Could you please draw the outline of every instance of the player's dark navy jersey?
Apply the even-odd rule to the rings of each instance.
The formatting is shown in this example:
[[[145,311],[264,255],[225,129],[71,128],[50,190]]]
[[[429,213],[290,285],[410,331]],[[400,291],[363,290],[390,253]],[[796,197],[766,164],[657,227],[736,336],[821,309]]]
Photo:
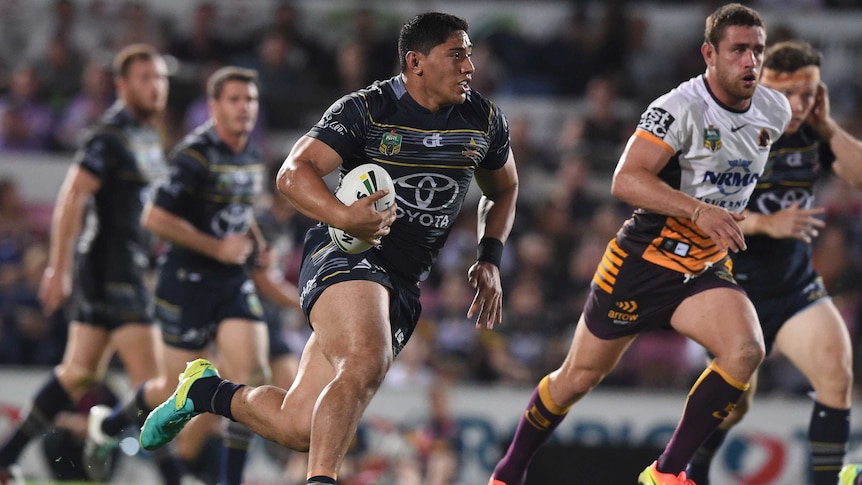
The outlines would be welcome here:
[[[137,279],[135,275],[149,265],[151,234],[140,226],[141,211],[151,195],[154,182],[167,175],[164,153],[159,135],[155,128],[142,124],[118,103],[108,110],[86,139],[83,146],[75,155],[74,162],[99,179],[101,185],[88,206],[83,229],[77,245],[78,255],[85,271],[98,273],[103,284],[126,282]]]
[[[332,147],[343,159],[341,174],[363,163],[376,163],[389,171],[395,186],[398,218],[378,249],[387,268],[416,281],[425,279],[459,212],[470,185],[476,167],[492,170],[500,169],[507,160],[509,149],[508,126],[502,111],[475,91],[470,91],[465,102],[432,113],[412,99],[399,75],[344,97],[333,104],[308,134]]]
[[[772,147],[765,170],[758,183],[747,207],[752,212],[771,214],[799,202],[800,208],[812,208],[814,201],[813,188],[818,178],[829,171],[835,158],[827,143],[821,142],[815,132],[807,124],[795,133],[782,135]],[[811,262],[811,245],[796,239],[774,239],[764,235],[746,236],[747,250],[734,255],[734,273],[739,283],[751,294],[769,295],[791,291],[807,283],[814,271]]]
[[[218,137],[211,123],[207,122],[190,133],[172,152],[170,181],[158,189],[154,204],[189,222],[199,231],[220,239],[233,234],[246,233],[253,218],[253,205],[262,190],[265,167],[261,153],[255,145],[249,143],[241,153],[235,153]],[[178,245],[171,245],[166,254],[167,260],[179,267],[192,271],[206,272],[243,271],[242,265],[227,265],[209,257]]]

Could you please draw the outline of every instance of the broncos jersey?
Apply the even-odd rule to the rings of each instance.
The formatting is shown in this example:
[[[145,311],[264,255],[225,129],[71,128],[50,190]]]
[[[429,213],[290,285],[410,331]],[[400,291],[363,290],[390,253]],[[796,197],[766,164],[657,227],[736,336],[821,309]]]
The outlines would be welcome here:
[[[764,170],[773,141],[778,139],[789,122],[791,115],[786,97],[779,92],[758,85],[747,110],[735,110],[721,103],[712,93],[705,78],[702,74],[687,81],[654,101],[641,116],[635,136],[660,146],[671,154],[670,160],[658,175],[668,185],[702,201],[738,213],[747,206],[751,195]],[[620,231],[619,244],[626,251],[663,267],[686,274],[698,274],[726,257],[728,252],[720,250],[690,219],[666,216],[638,209]]]
[[[362,163],[376,163],[388,171],[395,185],[397,209],[397,219],[377,250],[389,269],[417,282],[425,279],[459,212],[477,167],[492,170],[500,169],[507,161],[509,150],[509,131],[504,115],[495,105],[473,90],[469,91],[465,102],[447,107],[432,113],[412,99],[399,75],[348,95],[335,102],[308,134],[333,148],[342,158],[341,175]]]
[[[773,146],[763,176],[759,179],[747,208],[754,213],[771,214],[798,202],[800,208],[814,208],[814,185],[820,177],[829,172],[835,159],[828,143],[822,142],[811,127],[804,125],[796,133],[784,135]],[[774,294],[793,290],[807,283],[813,273],[811,245],[797,239],[774,239],[764,234],[746,237],[748,249],[733,256],[735,274],[741,286],[752,294]]]
[[[254,203],[262,192],[265,168],[262,155],[254,143],[248,143],[242,152],[236,153],[221,140],[216,133],[210,120],[193,131],[173,150],[170,181],[157,190],[155,204],[192,224],[197,230],[219,239],[234,234],[243,234],[248,232],[253,216]],[[241,265],[228,265],[179,245],[171,245],[166,255],[167,260],[189,270],[205,272],[222,271],[242,271]]]

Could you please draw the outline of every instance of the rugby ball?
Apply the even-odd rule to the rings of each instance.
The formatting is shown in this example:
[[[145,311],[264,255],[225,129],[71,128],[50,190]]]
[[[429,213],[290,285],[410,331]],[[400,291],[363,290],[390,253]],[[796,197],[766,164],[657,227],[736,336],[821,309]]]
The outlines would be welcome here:
[[[391,206],[395,201],[395,190],[393,182],[387,171],[376,164],[368,163],[359,166],[347,172],[342,178],[335,192],[335,196],[344,204],[349,206],[360,199],[366,197],[379,190],[388,189],[390,193],[375,202],[375,210],[380,211]],[[333,243],[342,251],[349,254],[358,254],[369,249],[374,245],[350,235],[344,231],[330,225],[328,229]]]

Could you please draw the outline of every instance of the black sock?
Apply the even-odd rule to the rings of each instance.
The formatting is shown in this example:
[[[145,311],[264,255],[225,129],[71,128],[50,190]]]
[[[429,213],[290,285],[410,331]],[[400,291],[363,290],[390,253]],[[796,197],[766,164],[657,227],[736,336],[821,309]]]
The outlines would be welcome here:
[[[180,485],[186,472],[186,468],[182,462],[173,451],[173,447],[165,446],[151,452],[160,474],[162,478],[163,485]]]
[[[318,475],[310,478],[307,480],[306,485],[313,484],[326,484],[333,485],[337,484],[336,480],[330,477]]]
[[[729,430],[717,428],[704,442],[696,452],[687,469],[687,477],[699,485],[709,485],[709,470],[713,459],[716,453],[724,441]]]
[[[230,405],[233,395],[245,384],[237,384],[216,376],[200,378],[189,387],[188,397],[192,400],[195,411],[215,413],[233,420],[232,414],[230,410]]]
[[[813,470],[814,484],[818,485],[827,484],[832,485],[836,483],[840,472],[848,445],[850,429],[850,409],[832,408],[815,401],[810,421],[808,436],[814,466]]]
[[[71,408],[73,404],[71,398],[61,385],[55,374],[52,373],[50,377],[37,392],[33,399],[32,405],[26,417],[22,420],[0,448],[0,466],[6,467],[16,462],[22,452],[33,438],[40,436],[50,427],[54,419],[59,412]]]
[[[142,425],[150,410],[145,402],[144,395],[144,385],[139,386],[134,394],[127,395],[114,409],[110,415],[106,417],[102,424],[102,431],[109,436],[115,437],[121,434],[126,427],[132,423]]]
[[[219,483],[223,485],[241,485],[249,446],[253,435],[251,431],[243,425],[234,421],[228,421],[224,430],[223,437],[223,441],[224,445],[222,455],[221,479]]]

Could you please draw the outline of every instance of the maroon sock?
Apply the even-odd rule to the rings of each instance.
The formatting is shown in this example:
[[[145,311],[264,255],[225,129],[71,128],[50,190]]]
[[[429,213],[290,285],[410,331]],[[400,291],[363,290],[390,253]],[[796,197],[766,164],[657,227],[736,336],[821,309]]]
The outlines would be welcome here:
[[[568,408],[562,408],[553,403],[550,397],[549,384],[549,376],[545,376],[534,391],[525,411],[520,420],[513,439],[506,453],[494,470],[494,478],[508,485],[520,485],[524,482],[528,465],[539,448],[547,439],[559,424],[565,418]]]
[[[677,475],[684,470],[698,448],[717,427],[734,407],[744,391],[748,388],[748,384],[740,383],[734,380],[724,372],[713,362],[704,372],[691,389],[680,421],[672,437],[658,461],[657,467],[660,472]]]

